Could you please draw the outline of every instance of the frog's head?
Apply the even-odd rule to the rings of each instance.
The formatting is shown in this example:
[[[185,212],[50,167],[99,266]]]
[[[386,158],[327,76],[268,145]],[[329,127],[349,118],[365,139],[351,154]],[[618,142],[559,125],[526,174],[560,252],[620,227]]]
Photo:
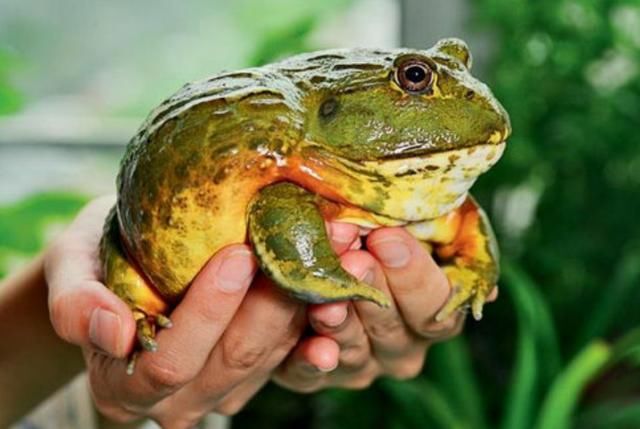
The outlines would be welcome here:
[[[342,59],[336,54],[331,71],[332,77],[315,88],[310,102],[316,109],[308,109],[310,140],[318,142],[339,156],[355,161],[367,161],[427,156],[433,153],[482,145],[501,145],[511,132],[508,115],[485,84],[472,77],[470,72],[472,59],[467,45],[459,39],[444,39],[428,50],[359,51]]]
[[[388,216],[408,220],[423,219],[445,213],[463,201],[469,188],[480,174],[487,170],[500,158],[511,130],[508,115],[486,85],[471,76],[471,55],[466,44],[459,39],[444,39],[428,50],[399,49],[388,51],[360,50],[323,52],[297,58],[286,66],[296,85],[303,90],[303,97],[308,147],[324,164],[334,166],[323,172],[321,165],[316,168],[316,177],[322,177],[322,187],[331,187],[334,192],[351,203]]]

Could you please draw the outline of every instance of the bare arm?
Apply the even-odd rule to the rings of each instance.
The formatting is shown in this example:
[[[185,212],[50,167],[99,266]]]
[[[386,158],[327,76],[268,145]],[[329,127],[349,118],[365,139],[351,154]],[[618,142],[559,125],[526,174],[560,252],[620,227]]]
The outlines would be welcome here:
[[[81,350],[76,346],[66,343],[57,336],[52,327],[48,316],[47,295],[47,287],[44,279],[43,258],[38,256],[26,269],[0,283],[0,427],[6,427],[26,413],[81,371],[84,366]]]

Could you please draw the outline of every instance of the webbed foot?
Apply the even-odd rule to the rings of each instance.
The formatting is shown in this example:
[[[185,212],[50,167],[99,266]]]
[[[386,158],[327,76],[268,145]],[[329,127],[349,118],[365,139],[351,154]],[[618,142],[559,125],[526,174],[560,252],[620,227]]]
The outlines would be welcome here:
[[[443,321],[456,311],[461,310],[465,310],[470,307],[475,320],[481,320],[483,307],[487,298],[495,286],[495,282],[484,277],[481,272],[472,269],[453,266],[447,266],[443,268],[449,280],[452,288],[452,293],[448,301],[435,317],[437,322]]]
[[[133,310],[134,319],[136,320],[136,331],[138,343],[144,350],[151,352],[157,351],[158,346],[155,339],[156,333],[159,328],[170,328],[172,324],[169,318],[163,314],[159,314],[155,316],[150,316],[140,310]],[[127,375],[132,375],[135,369],[135,366],[139,351],[136,349],[128,359],[127,370]]]

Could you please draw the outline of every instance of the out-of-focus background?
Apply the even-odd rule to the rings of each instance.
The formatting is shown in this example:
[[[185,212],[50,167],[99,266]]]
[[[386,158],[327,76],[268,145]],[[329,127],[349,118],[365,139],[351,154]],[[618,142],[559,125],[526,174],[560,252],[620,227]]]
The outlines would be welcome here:
[[[114,179],[124,147],[148,112],[183,83],[225,70],[261,64],[296,52],[333,47],[428,47],[443,36],[466,38],[475,56],[474,73],[489,84],[510,113],[514,131],[504,159],[478,182],[473,191],[492,218],[504,254],[500,300],[487,308],[482,323],[468,323],[464,336],[432,348],[423,375],[412,381],[381,380],[365,391],[332,390],[309,396],[295,395],[269,385],[233,422],[233,428],[416,428],[471,429],[640,428],[640,235],[640,4],[637,0],[259,0],[166,2],[4,0],[0,1],[0,279],[35,255],[91,196],[114,191]]]

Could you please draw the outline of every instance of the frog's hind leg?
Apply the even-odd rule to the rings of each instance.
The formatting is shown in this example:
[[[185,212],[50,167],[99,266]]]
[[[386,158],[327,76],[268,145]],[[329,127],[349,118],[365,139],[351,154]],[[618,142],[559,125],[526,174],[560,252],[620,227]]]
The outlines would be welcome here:
[[[415,236],[432,244],[434,254],[442,264],[443,269],[448,278],[452,288],[452,295],[441,311],[436,316],[437,321],[442,321],[456,310],[470,307],[475,320],[481,320],[484,303],[496,284],[499,276],[499,254],[497,244],[490,224],[484,212],[471,196],[460,207],[451,213],[427,223],[410,225],[406,228]]]
[[[249,229],[250,237],[262,269],[274,282],[294,296],[306,302],[319,303],[351,299],[362,299],[371,301],[381,306],[389,306],[389,300],[382,292],[358,280],[343,269],[337,256],[332,249],[325,229],[325,225],[316,203],[318,197],[291,183],[280,183],[264,188],[251,203],[249,211]]]
[[[153,352],[157,350],[157,344],[155,338],[157,327],[164,328],[171,328],[171,320],[163,313],[168,310],[168,306],[159,296],[155,290],[140,274],[132,264],[128,261],[121,242],[116,208],[114,207],[109,214],[106,220],[105,227],[100,247],[100,255],[103,263],[104,279],[106,286],[122,299],[131,308],[137,329],[137,342],[142,349]],[[128,368],[128,372],[132,372],[137,352],[135,350]]]

